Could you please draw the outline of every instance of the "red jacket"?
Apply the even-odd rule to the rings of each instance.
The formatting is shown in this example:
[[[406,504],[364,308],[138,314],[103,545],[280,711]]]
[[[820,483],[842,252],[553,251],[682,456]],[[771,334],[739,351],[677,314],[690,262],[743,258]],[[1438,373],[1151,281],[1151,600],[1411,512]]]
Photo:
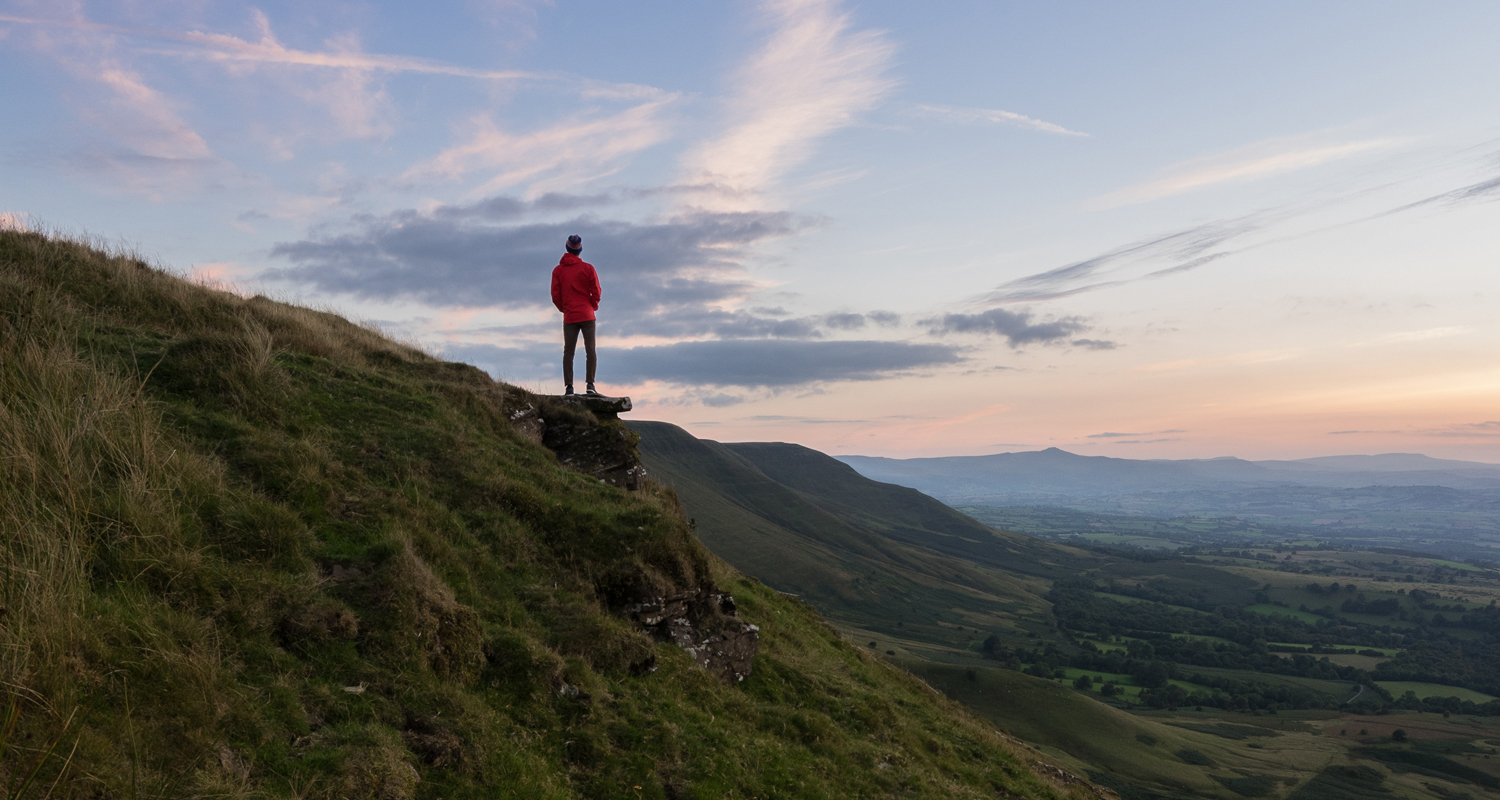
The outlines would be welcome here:
[[[564,323],[573,323],[594,320],[602,293],[597,274],[593,266],[571,253],[566,253],[552,273],[551,294],[553,303],[564,315]]]

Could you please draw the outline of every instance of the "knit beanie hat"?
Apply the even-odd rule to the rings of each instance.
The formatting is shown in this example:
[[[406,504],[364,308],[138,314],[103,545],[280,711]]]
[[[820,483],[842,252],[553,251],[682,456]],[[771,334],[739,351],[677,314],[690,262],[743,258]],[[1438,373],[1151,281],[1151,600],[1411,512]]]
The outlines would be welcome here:
[[[567,251],[575,255],[581,252],[582,248],[582,241],[580,236],[576,235],[572,235],[567,238],[566,247]]]

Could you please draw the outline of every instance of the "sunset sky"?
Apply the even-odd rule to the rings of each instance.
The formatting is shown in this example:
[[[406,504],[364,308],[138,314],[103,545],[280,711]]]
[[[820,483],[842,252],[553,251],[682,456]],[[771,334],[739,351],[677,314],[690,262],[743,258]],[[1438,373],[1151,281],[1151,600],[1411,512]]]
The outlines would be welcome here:
[[[1500,4],[1492,2],[843,2],[795,0],[749,3],[466,0],[451,3],[0,0],[0,225],[40,227],[122,243],[197,279],[329,308],[536,391],[560,392],[559,320],[547,284],[567,234],[578,233],[602,278],[600,389],[634,398],[634,418],[672,421],[707,439],[795,441],[834,454],[933,456],[1039,449],[1139,458],[1279,458],[1400,451],[1500,463]]]

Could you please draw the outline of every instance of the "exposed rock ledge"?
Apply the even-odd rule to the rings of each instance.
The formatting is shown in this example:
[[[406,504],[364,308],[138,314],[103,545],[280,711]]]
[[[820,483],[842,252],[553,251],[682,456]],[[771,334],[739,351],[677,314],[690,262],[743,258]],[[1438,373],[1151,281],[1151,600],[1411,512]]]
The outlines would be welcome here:
[[[632,410],[632,403],[630,397],[615,397],[580,395],[575,394],[570,396],[557,396],[557,399],[586,408],[601,420],[612,419],[617,419],[618,415]]]
[[[508,414],[512,425],[521,435],[552,450],[564,466],[634,492],[647,475],[637,452],[638,436],[617,419],[617,412],[630,410],[630,398],[532,396],[526,395],[513,400]]]
[[[553,451],[562,465],[624,489],[637,490],[647,475],[636,450],[640,437],[618,420],[617,414],[631,409],[629,398],[538,396],[515,390],[508,403],[510,421],[519,434]],[[614,611],[639,625],[642,631],[657,641],[674,643],[691,655],[697,664],[726,683],[740,682],[750,675],[751,663],[758,650],[758,627],[739,619],[732,597],[709,581],[695,588],[664,596],[653,596],[645,589]]]
[[[700,666],[726,683],[735,683],[750,676],[752,660],[758,650],[758,626],[745,622],[738,617],[732,596],[727,593],[716,591],[691,590],[665,597],[650,597],[621,610],[627,618],[641,625],[644,632],[658,641],[675,643],[690,655]]]

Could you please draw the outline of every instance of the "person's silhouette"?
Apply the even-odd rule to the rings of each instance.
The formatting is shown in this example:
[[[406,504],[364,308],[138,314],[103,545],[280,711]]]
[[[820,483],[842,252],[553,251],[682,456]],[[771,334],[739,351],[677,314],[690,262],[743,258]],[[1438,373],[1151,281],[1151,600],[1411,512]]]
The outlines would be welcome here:
[[[593,396],[599,395],[595,386],[597,359],[596,355],[595,316],[602,294],[595,267],[579,258],[583,245],[579,235],[570,235],[565,246],[567,251],[552,272],[551,295],[555,307],[563,313],[563,332],[564,336],[563,369],[566,396],[574,396],[573,375],[574,356],[579,333],[583,336],[586,354],[586,394]]]

